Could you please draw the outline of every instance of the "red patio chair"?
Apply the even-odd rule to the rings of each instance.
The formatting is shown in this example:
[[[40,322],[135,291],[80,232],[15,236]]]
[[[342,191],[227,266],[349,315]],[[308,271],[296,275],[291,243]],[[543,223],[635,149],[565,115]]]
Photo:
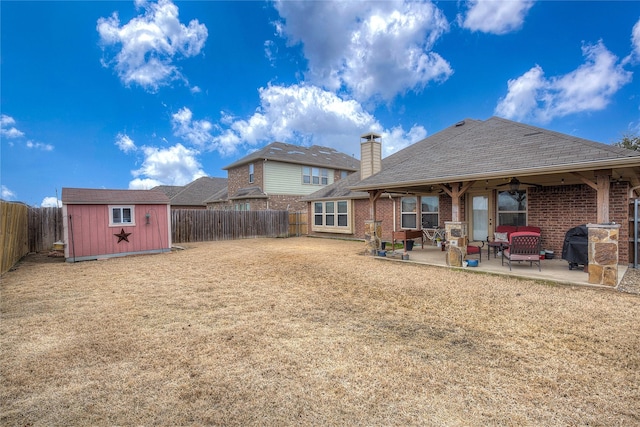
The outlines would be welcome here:
[[[511,271],[511,261],[529,261],[531,267],[533,263],[537,263],[540,271],[541,271],[540,253],[541,249],[541,243],[540,234],[528,232],[516,232],[510,234],[509,247],[504,249],[502,253],[502,265],[504,265],[505,257],[508,261],[509,267]]]

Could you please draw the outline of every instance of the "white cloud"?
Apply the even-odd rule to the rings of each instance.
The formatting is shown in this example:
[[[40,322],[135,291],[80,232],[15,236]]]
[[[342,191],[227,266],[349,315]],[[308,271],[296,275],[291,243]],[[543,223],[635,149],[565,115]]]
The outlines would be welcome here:
[[[11,139],[22,137],[24,136],[24,133],[13,126],[16,123],[14,118],[4,114],[0,115],[0,136]]]
[[[115,145],[122,151],[126,153],[137,150],[137,148],[134,142],[127,134],[119,133],[116,137]]]
[[[383,157],[385,157],[398,151],[427,137],[427,131],[423,126],[417,125],[413,125],[411,129],[406,133],[402,127],[398,126],[386,131],[381,134]]]
[[[25,133],[19,130],[14,126],[16,122],[14,118],[3,113],[0,117],[0,136],[7,139],[15,139],[24,137]],[[55,147],[51,144],[43,143],[39,142],[35,142],[31,140],[27,140],[25,143],[26,148],[47,151],[53,151]],[[14,146],[12,142],[9,142],[10,146]]]
[[[50,144],[47,144],[38,142],[34,142],[30,140],[26,142],[26,147],[40,150],[45,151],[52,151],[54,150],[54,146]]]
[[[640,18],[637,23],[634,26],[632,30],[632,39],[633,53],[635,54],[636,58],[640,58]]]
[[[380,98],[389,101],[397,95],[410,90],[420,90],[433,81],[439,82],[447,79],[453,72],[448,62],[432,50],[435,43],[450,27],[443,13],[432,3],[394,0],[382,2],[328,2],[322,1],[308,2],[276,1],[275,6],[284,21],[276,23],[276,30],[292,44],[301,43],[308,62],[307,81],[334,91],[346,88],[356,100],[363,101],[373,98]]]
[[[40,207],[62,207],[62,201],[57,199],[56,197],[45,197],[41,203]]]
[[[473,31],[479,31],[487,33],[500,34],[505,34],[520,29],[522,26],[526,15],[533,5],[535,1],[527,0],[471,0],[467,3],[470,5],[465,17],[459,15],[458,19],[463,27]]]
[[[575,70],[565,75],[546,79],[542,67],[537,65],[521,76],[508,82],[508,94],[499,101],[495,111],[497,115],[511,119],[520,120],[530,119],[542,123],[546,123],[557,117],[562,117],[580,112],[597,111],[604,109],[609,103],[614,94],[623,86],[631,81],[632,73],[624,70],[616,57],[600,42],[594,45],[585,45],[582,49],[585,62]]]
[[[142,147],[145,158],[140,169],[132,171],[134,178],[129,184],[129,189],[146,189],[158,185],[184,185],[198,178],[206,175],[197,159],[198,151],[187,148],[180,144],[164,149],[155,147]]]
[[[0,194],[3,200],[12,200],[16,198],[16,193],[14,192],[4,185],[0,185]]]
[[[143,13],[121,26],[117,12],[113,13],[110,17],[97,19],[97,28],[101,44],[105,47],[115,46],[121,48],[113,59],[104,63],[104,65],[113,65],[122,82],[127,85],[135,83],[150,91],[156,92],[159,87],[177,79],[186,80],[174,63],[174,59],[196,56],[201,52],[208,35],[207,27],[196,20],[190,21],[187,27],[178,20],[178,8],[169,0],[160,0],[156,3],[137,1],[135,6],[145,8]]]
[[[278,86],[272,85],[260,89],[261,104],[256,113],[246,119],[239,119],[224,114],[221,122],[228,127],[214,137],[215,149],[224,154],[231,154],[237,152],[239,146],[252,146],[268,143],[275,140],[304,145],[318,145],[331,147],[345,153],[359,157],[360,151],[359,135],[372,131],[382,133],[386,156],[424,137],[426,131],[420,126],[414,126],[407,134],[400,126],[388,131],[384,130],[380,123],[355,100],[345,99],[316,86],[306,85]]]
[[[213,137],[211,133],[213,129],[213,124],[206,120],[193,120],[193,115],[190,109],[185,106],[176,113],[172,115],[172,126],[174,131],[174,135],[193,145],[201,147],[205,147],[210,144],[213,139]]]

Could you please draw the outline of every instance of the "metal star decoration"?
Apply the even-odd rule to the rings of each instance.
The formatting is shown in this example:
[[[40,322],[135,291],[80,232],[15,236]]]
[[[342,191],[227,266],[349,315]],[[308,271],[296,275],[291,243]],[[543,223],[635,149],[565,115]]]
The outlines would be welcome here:
[[[114,236],[118,237],[118,242],[116,243],[119,243],[124,240],[124,241],[129,242],[128,237],[128,236],[133,233],[125,233],[124,229],[122,228],[120,233],[118,234],[114,234]]]

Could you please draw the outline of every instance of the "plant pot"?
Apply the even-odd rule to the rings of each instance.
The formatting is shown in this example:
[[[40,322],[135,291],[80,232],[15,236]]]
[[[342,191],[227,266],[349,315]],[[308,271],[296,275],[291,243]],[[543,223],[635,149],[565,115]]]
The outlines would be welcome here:
[[[386,243],[387,242],[383,241],[381,243],[381,249],[384,250],[386,249]]]
[[[404,242],[406,250],[408,251],[412,251],[414,245],[414,241],[412,240],[408,240]]]

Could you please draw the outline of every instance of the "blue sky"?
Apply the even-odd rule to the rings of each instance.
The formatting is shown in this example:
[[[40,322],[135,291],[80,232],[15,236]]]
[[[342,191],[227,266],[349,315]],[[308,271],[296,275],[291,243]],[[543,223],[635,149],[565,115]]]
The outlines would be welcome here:
[[[640,133],[640,1],[516,1],[372,2],[290,1],[278,2],[165,1],[0,2],[1,197],[35,206],[54,205],[62,187],[126,189],[149,188],[159,184],[184,185],[204,175],[226,177],[223,167],[275,140],[294,144],[330,146],[359,158],[359,135],[372,130],[382,134],[385,156],[465,118],[486,119],[494,115],[605,143]]]

